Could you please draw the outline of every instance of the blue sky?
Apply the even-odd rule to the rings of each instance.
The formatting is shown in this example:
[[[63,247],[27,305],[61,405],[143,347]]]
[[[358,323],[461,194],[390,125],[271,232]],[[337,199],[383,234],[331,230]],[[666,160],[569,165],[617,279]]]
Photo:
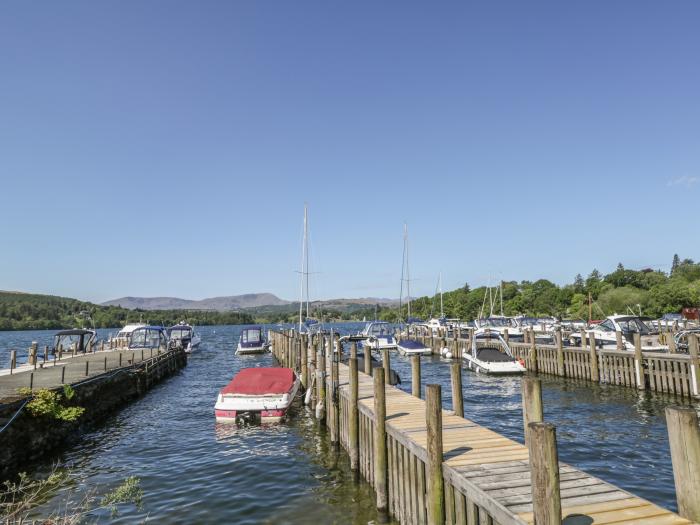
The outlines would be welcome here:
[[[290,299],[297,298],[303,204],[309,202],[315,298],[399,295],[403,221],[409,224],[414,295],[432,293],[441,270],[445,289],[499,279],[549,279],[562,283],[595,267],[608,272],[621,260],[628,267],[669,267],[673,253],[699,259],[697,205],[700,188],[700,5],[696,2],[441,2],[39,2],[8,1],[0,4],[0,288],[58,294],[100,301],[124,295],[202,297],[268,291]]]

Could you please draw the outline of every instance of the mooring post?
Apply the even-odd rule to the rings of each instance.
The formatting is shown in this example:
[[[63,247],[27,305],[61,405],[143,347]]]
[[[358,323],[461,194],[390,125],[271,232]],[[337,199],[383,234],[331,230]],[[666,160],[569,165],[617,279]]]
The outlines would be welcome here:
[[[381,353],[382,355],[382,366],[384,370],[385,380],[385,384],[391,384],[391,375],[390,358],[389,349],[382,349]]]
[[[317,358],[316,384],[317,386],[317,402],[315,410],[316,418],[322,422],[325,418],[325,372],[326,368],[325,359],[325,351],[324,336],[319,333],[319,342]]]
[[[15,367],[16,369],[16,350],[11,350],[10,369],[10,374],[12,374],[14,369]]]
[[[107,356],[105,356],[104,359],[104,371],[107,371]]]
[[[671,334],[668,341],[669,351],[669,353],[675,354],[677,351],[676,346],[676,342],[674,336],[674,334]]]
[[[556,434],[556,430],[553,424],[540,422],[529,423],[529,441],[528,446],[530,462],[534,521],[538,525],[561,525],[562,519],[560,493],[560,480]]]
[[[30,375],[29,388],[31,392],[33,389],[34,373],[35,372],[31,372]]]
[[[638,389],[643,390],[646,388],[646,384],[644,371],[643,366],[643,358],[641,346],[641,338],[639,333],[635,332],[633,335],[635,351],[635,359],[634,363],[635,369],[635,375],[637,387]]]
[[[415,355],[411,357],[412,386],[412,395],[418,398],[421,398],[421,355]]]
[[[89,360],[86,360],[85,365],[85,376],[87,377],[89,374]]]
[[[61,370],[61,384],[65,384],[65,372],[66,366],[64,365]]]
[[[691,376],[691,385],[692,395],[695,397],[700,397],[700,361],[698,349],[698,336],[694,334],[688,334],[690,362],[689,364]]]
[[[505,328],[504,330],[503,337],[506,343],[508,344],[509,342],[509,333],[508,328]]]
[[[463,397],[462,386],[462,374],[461,363],[456,362],[451,364],[451,383],[452,389],[453,409],[456,416],[464,417]]]
[[[356,342],[352,342],[351,347],[351,351],[350,358],[353,359],[357,359],[357,344]]]
[[[386,410],[385,387],[385,377],[382,369],[378,368],[374,376],[374,413],[375,417],[374,434],[374,481],[376,493],[376,501],[377,509],[381,512],[387,512],[388,508],[388,482],[386,428]]]
[[[48,358],[49,349],[48,345],[45,345],[44,350],[43,358],[43,362],[44,364],[47,362]]]
[[[427,503],[428,525],[443,525],[445,521],[444,496],[444,483],[442,467],[443,459],[442,418],[441,386],[437,384],[428,384],[426,388],[426,408],[427,442]]]
[[[555,341],[557,348],[557,375],[564,377],[565,375],[565,366],[563,348],[563,335],[561,327],[557,327],[555,334]]]
[[[28,364],[34,365],[35,370],[36,369],[38,353],[38,342],[34,340],[31,344],[30,357],[30,363]]]
[[[621,351],[625,350],[625,346],[624,346],[622,334],[621,330],[616,330],[616,350]]]
[[[538,373],[538,360],[536,343],[534,331],[532,328],[529,332],[530,334],[530,364],[529,369],[534,373]]]
[[[526,446],[530,440],[529,432],[529,428],[530,423],[539,423],[544,421],[541,388],[541,381],[533,377],[523,377],[521,384],[524,430],[524,438]]]
[[[368,375],[372,375],[371,358],[371,348],[368,342],[365,341],[363,346],[364,368],[364,373]]]
[[[303,336],[300,342],[301,347],[300,348],[301,374],[301,381],[304,388],[308,388],[308,354],[307,337]]]
[[[120,350],[119,355],[119,367],[123,366],[122,365],[122,354]]]
[[[339,402],[339,396],[338,392],[339,384],[339,380],[338,359],[341,354],[333,352],[333,348],[331,347],[331,391],[330,395],[331,417],[331,444],[337,447],[340,441],[340,425]],[[335,342],[331,339],[331,345]]]
[[[590,363],[591,381],[600,382],[599,370],[596,343],[595,336],[593,332],[589,333],[590,353]]]
[[[700,522],[700,428],[697,414],[694,408],[686,407],[666,407],[666,416],[677,501],[679,513],[682,517],[695,522]]]
[[[349,400],[348,429],[348,441],[351,471],[357,471],[359,467],[359,410],[358,406],[359,390],[358,365],[357,356],[349,358],[349,379],[350,383]]]

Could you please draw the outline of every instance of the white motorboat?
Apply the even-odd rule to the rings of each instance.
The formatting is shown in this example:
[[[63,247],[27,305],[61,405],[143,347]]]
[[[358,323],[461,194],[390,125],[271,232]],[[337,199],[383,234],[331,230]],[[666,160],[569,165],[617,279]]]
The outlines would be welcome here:
[[[201,342],[201,338],[198,333],[194,330],[194,327],[183,321],[178,324],[168,328],[169,344],[173,348],[177,347],[182,348],[188,353],[190,353],[198,348]]]
[[[596,342],[596,347],[607,350],[617,350],[617,331],[621,332],[622,345],[626,351],[634,351],[634,333],[640,334],[642,351],[667,352],[669,347],[660,343],[658,334],[653,334],[649,328],[637,315],[611,315],[601,322],[583,330],[588,334],[592,334]],[[569,341],[572,346],[581,346],[581,331],[569,335]],[[590,336],[586,335],[587,341]]]
[[[477,330],[487,330],[491,332],[497,332],[500,336],[504,336],[507,330],[509,338],[514,341],[522,341],[524,337],[521,329],[516,326],[511,322],[511,318],[504,316],[493,315],[488,317],[476,319],[473,324]]]
[[[468,368],[478,373],[484,373],[496,375],[519,374],[525,373],[526,369],[523,362],[514,357],[508,345],[498,331],[494,331],[484,328],[476,331],[472,340],[472,346],[471,351],[463,354],[463,358],[466,362]],[[493,342],[497,344],[486,346],[480,346],[478,342]]]
[[[236,375],[230,383],[219,392],[215,406],[215,416],[217,422],[233,422],[245,418],[259,419],[263,423],[280,421],[286,414],[298,391],[300,384],[299,378],[291,368],[258,367],[242,369]]]
[[[132,323],[126,325],[114,336],[109,339],[110,343],[114,343],[118,346],[128,346],[131,339],[132,334],[136,329],[148,326],[143,323]]]
[[[419,341],[411,338],[405,338],[398,341],[396,346],[398,351],[401,355],[411,356],[412,355],[430,355],[432,352],[432,350]]]
[[[262,327],[258,326],[254,326],[243,329],[239,338],[236,354],[241,355],[266,353],[269,349],[269,344],[265,338]]]
[[[372,321],[366,325],[363,331],[358,334],[365,338],[363,345],[373,350],[392,349],[396,348],[397,346],[396,340],[393,334],[393,331],[389,323],[382,321]]]

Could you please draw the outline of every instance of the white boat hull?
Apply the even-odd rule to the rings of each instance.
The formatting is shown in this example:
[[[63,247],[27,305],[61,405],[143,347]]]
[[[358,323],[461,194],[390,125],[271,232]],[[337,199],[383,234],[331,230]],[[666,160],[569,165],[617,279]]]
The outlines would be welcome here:
[[[372,350],[394,349],[398,347],[395,340],[392,336],[391,341],[387,338],[379,337],[381,338],[376,338],[371,342],[365,341],[363,346],[368,347]]]
[[[220,394],[215,405],[215,416],[217,422],[230,423],[234,422],[244,413],[252,413],[259,415],[261,422],[275,422],[282,419],[296,396],[300,386],[300,381],[297,376],[292,388],[289,392],[282,394],[258,395],[226,394]]]
[[[269,349],[269,345],[265,344],[260,346],[252,347],[242,347],[239,342],[237,347],[236,354],[239,355],[244,355],[259,354],[266,353]]]
[[[466,354],[462,356],[466,363],[468,368],[479,373],[485,373],[493,375],[505,375],[522,374],[526,372],[525,368],[519,361],[497,362],[492,362],[482,361],[474,357],[470,354]]]
[[[432,353],[431,349],[427,348],[422,349],[414,349],[406,348],[402,347],[400,343],[396,347],[399,354],[406,356],[417,355],[431,355]]]

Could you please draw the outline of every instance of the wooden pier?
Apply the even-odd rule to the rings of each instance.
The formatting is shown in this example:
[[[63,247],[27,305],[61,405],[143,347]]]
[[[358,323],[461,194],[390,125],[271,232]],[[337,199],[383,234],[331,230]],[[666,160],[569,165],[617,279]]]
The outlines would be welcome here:
[[[532,523],[605,524],[682,524],[700,521],[700,510],[692,501],[700,491],[700,434],[696,414],[670,409],[669,422],[680,413],[687,420],[680,434],[689,438],[677,440],[674,462],[677,488],[680,482],[679,507],[688,518],[683,517],[566,464],[557,462],[555,427],[541,421],[541,412],[526,414],[528,443],[523,445],[442,408],[439,385],[426,385],[424,401],[413,380],[414,396],[386,384],[378,367],[373,377],[361,371],[367,369],[355,360],[356,348],[352,346],[348,365],[340,363],[330,344],[317,337],[312,340],[292,332],[271,332],[274,354],[282,364],[299,370],[307,388],[311,388],[311,377],[319,378],[313,388],[312,404],[318,417],[329,427],[331,441],[348,451],[351,465],[375,488],[378,509],[386,511],[402,523],[453,524],[527,524]],[[529,395],[541,396],[537,379],[536,383]],[[524,399],[525,408],[538,404]],[[411,368],[419,373],[419,365]]]

